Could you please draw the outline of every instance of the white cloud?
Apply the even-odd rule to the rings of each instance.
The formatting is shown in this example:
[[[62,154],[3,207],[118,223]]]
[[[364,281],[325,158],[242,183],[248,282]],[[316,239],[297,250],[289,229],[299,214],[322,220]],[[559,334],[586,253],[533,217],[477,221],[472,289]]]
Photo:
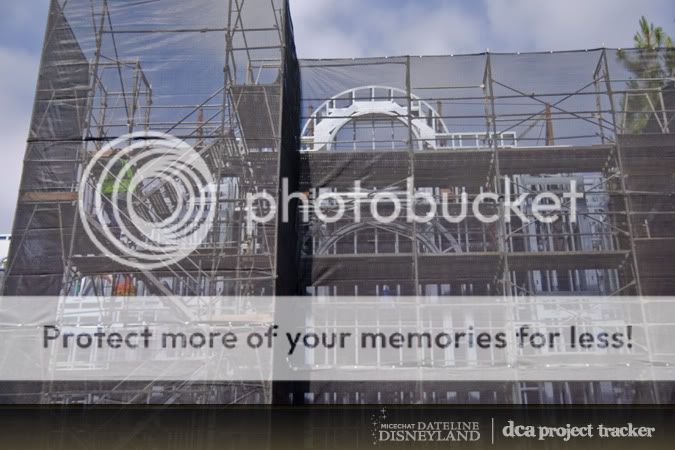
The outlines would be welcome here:
[[[384,10],[374,10],[370,12],[371,17],[378,17],[372,23],[372,28],[374,35],[372,41],[379,43],[380,54],[391,55],[411,54],[415,55],[474,52],[481,48],[483,28],[478,18],[451,4],[441,9],[428,8],[421,2],[414,2],[400,8]],[[367,33],[363,34],[364,41],[369,41]]]
[[[491,33],[501,50],[509,51],[524,50],[568,50],[600,47],[604,44],[609,47],[628,47],[633,45],[632,38],[638,27],[639,16],[644,15],[650,20],[664,27],[665,31],[672,30],[674,10],[672,0],[635,1],[631,0],[576,0],[554,1],[530,0],[510,0],[492,1],[484,0]]]
[[[353,0],[290,0],[296,34],[296,43],[300,57],[306,58],[322,58],[376,56],[392,56],[408,54],[431,54],[461,52],[473,52],[480,45],[482,28],[478,19],[462,10],[458,6],[450,4],[441,8],[429,8],[425,2],[408,2],[401,6],[390,8],[368,2]]]
[[[39,61],[38,57],[22,51],[0,47],[0,90],[3,99],[0,109],[0,137],[2,141],[2,178],[0,182],[0,233],[10,232],[17,199],[23,159],[25,151],[36,83]]]
[[[345,29],[336,19],[347,12],[364,9],[356,0],[291,0],[291,9],[294,25],[296,46],[301,57],[308,58],[355,57],[364,56],[364,49],[368,47],[361,42],[356,30]]]
[[[477,53],[489,48],[493,51],[514,52],[582,49],[600,47],[603,43],[609,47],[627,47],[632,45],[632,37],[637,28],[639,16],[644,15],[673,35],[673,13],[672,0],[637,1],[633,0],[492,0],[455,2],[403,1],[392,2],[390,7],[382,3],[353,0],[291,0],[299,56],[306,58],[318,58],[456,53]]]

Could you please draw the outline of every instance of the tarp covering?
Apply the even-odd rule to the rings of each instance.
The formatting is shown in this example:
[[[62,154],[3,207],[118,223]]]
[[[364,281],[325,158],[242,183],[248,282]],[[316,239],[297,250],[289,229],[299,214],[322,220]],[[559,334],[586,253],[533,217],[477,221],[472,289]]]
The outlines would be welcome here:
[[[191,1],[53,0],[51,7],[4,288],[6,295],[61,296],[82,299],[102,298],[169,299],[175,296],[197,297],[196,311],[224,314],[204,298],[231,296],[239,306],[233,314],[244,318],[251,308],[245,298],[297,294],[322,298],[341,296],[436,298],[494,296],[518,308],[528,298],[553,296],[674,295],[675,200],[675,115],[672,50],[604,49],[574,52],[311,60],[297,61],[287,0],[197,0]],[[566,203],[553,223],[503,219],[508,204],[524,194],[555,193],[564,197],[576,189],[582,193],[577,221]],[[357,182],[366,199],[362,204],[350,201],[342,219],[321,220],[321,204],[291,206],[288,222],[268,202],[248,200],[264,193],[279,204],[285,177],[289,189],[313,201],[328,193],[335,199],[355,192]],[[132,180],[144,173],[137,157],[161,140],[167,157],[180,148],[203,173],[181,173],[136,184]],[[429,206],[414,196],[451,199],[450,210],[458,211],[463,193],[472,199],[491,192],[496,197],[458,223],[437,216],[427,221],[413,220]],[[144,225],[184,221],[201,229],[194,239],[157,250]],[[378,221],[371,200],[381,192],[404,203],[403,214],[391,221]],[[339,388],[322,378],[326,385],[293,387],[296,394],[336,401]],[[489,385],[483,398],[504,400],[513,385]],[[153,322],[157,312],[149,299],[138,320]],[[379,387],[371,383],[360,391],[378,402]],[[124,180],[123,192],[108,172],[117,167]],[[615,395],[611,383],[598,388],[599,398]],[[252,213],[274,217],[265,223],[247,221]],[[358,401],[359,390],[347,385],[348,401]],[[304,326],[304,315],[292,316],[290,327]],[[523,210],[526,218],[536,217],[528,199]],[[406,389],[394,384],[385,387],[394,396]],[[204,204],[190,211],[189,194]],[[324,206],[331,215],[339,202],[330,200]],[[215,394],[198,398],[216,402],[224,400]],[[480,220],[484,214],[499,216],[497,221]],[[180,257],[160,258],[175,249]],[[378,213],[387,215],[393,209],[385,205]],[[178,317],[191,314],[178,306]],[[251,401],[271,401],[267,394]],[[114,215],[122,206],[128,215]]]
[[[596,50],[575,52],[376,58],[349,60],[302,60],[303,129],[300,181],[302,191],[351,191],[356,180],[368,193],[405,190],[407,181],[438,198],[444,193],[477,195],[485,190],[505,193],[501,177],[509,176],[514,199],[524,192],[567,191],[573,179],[585,193],[579,223],[537,227],[520,223],[484,225],[471,216],[459,226],[439,220],[413,226],[407,217],[385,228],[369,219],[355,227],[352,215],[335,224],[318,224],[314,217],[302,232],[304,265],[303,282],[308,292],[338,295],[452,295],[508,293],[528,296],[543,292],[573,292],[598,295],[629,291],[664,295],[673,291],[667,276],[650,276],[654,262],[666,256],[645,249],[633,258],[635,239],[663,238],[656,246],[673,249],[673,209],[673,122],[675,106],[671,103],[673,50]]]
[[[218,1],[214,0],[129,2],[118,0],[54,0],[51,7],[13,235],[14,243],[9,257],[5,290],[7,294],[57,295],[71,293],[112,293],[120,283],[132,283],[131,293],[142,295],[221,293],[252,295],[273,294],[278,282],[275,226],[261,225],[250,234],[242,228],[245,195],[258,189],[277,190],[281,154],[295,155],[297,131],[281,136],[282,115],[297,124],[299,85],[290,18],[285,1]],[[103,166],[93,168],[90,179],[81,179],[92,158],[103,152],[103,163],[124,147],[106,149],[107,144],[132,133],[163,132],[192,146],[205,162],[219,187],[206,210],[216,210],[208,237],[186,260],[145,274],[110,257],[124,255],[117,248],[104,252],[92,239],[107,242],[101,228],[120,226],[107,212],[95,218],[93,194]],[[145,208],[143,216],[165,219],[179,200],[163,187],[151,195],[135,199],[132,206]],[[76,201],[85,193],[86,224]],[[85,224],[95,231],[93,238],[83,229]]]

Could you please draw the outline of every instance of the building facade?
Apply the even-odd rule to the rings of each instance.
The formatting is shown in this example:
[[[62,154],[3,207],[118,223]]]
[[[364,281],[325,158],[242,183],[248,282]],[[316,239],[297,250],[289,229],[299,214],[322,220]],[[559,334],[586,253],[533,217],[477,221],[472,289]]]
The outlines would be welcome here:
[[[239,300],[223,317],[245,329],[257,321],[247,308],[247,298],[268,295],[403,297],[419,296],[424,307],[443,297],[498,296],[527,306],[528,298],[552,296],[672,295],[675,290],[675,205],[673,198],[675,159],[671,64],[673,52],[602,49],[576,52],[379,58],[340,60],[296,60],[290,12],[286,1],[170,1],[162,12],[151,4],[108,1],[56,1],[52,3],[5,284],[5,295],[45,295],[83,298],[135,296],[229,296]],[[78,198],[94,193],[96,182],[82,177],[85,166],[112,141],[133,132],[166,132],[190,144],[207,163],[219,189],[207,199],[214,222],[206,239],[184,259],[161,268],[131,269],[99,249],[83,229],[86,221],[101,240],[111,217],[96,218],[93,202],[84,200],[85,220],[78,212]],[[419,383],[365,384],[261,382],[258,386],[128,386],[118,395],[105,386],[89,388],[62,386],[34,387],[46,402],[190,402],[463,403],[606,403],[670,401],[670,386],[632,383]],[[423,223],[411,222],[405,214],[387,224],[376,221],[368,201],[379,192],[405,200],[408,192],[451,199],[450,209],[457,212],[463,192],[472,200],[484,192],[496,192],[502,201],[485,205],[484,215],[498,214],[500,219],[487,224],[471,212],[460,224],[437,218]],[[283,178],[290,188],[314,200],[322,194],[349,195],[358,181],[366,200],[349,204],[343,219],[326,224],[309,205],[305,222],[302,201],[286,220],[246,227],[247,195],[265,191],[279,201]],[[575,186],[584,196],[573,219],[567,204],[553,224],[503,219],[504,201],[544,192],[569,193]],[[145,217],[164,221],[176,211],[180,195],[163,185],[147,188],[134,203]],[[139,306],[137,315],[177,306],[160,304]],[[424,205],[414,203],[406,210],[425,214]],[[252,205],[259,216],[269,212],[263,203]],[[532,203],[524,203],[523,212],[531,219]],[[354,316],[354,323],[377,319]]]

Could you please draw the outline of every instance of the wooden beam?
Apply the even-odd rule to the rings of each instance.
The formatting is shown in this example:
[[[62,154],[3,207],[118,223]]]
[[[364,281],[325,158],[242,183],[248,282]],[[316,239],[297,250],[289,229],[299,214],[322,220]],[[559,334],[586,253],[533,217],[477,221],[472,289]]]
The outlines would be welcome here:
[[[78,192],[25,192],[20,195],[20,202],[73,202],[78,200]]]

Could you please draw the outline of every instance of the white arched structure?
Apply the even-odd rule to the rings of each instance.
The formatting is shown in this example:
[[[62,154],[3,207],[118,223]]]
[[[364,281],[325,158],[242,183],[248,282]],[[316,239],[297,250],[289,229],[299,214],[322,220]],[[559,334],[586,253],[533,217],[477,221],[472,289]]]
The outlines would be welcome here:
[[[338,131],[354,120],[365,117],[393,118],[408,126],[408,99],[407,94],[404,90],[385,86],[365,86],[344,91],[325,102],[314,111],[302,130],[302,151],[318,151],[333,150]],[[444,122],[436,110],[427,103],[412,94],[411,110],[412,120],[412,132],[420,150],[427,148],[437,149],[439,136],[449,135]]]
[[[311,115],[305,124],[302,133],[302,151],[307,152],[329,151],[335,149],[338,133],[351,122],[363,118],[387,118],[401,122],[406,128],[409,124],[408,111],[408,96],[406,91],[397,88],[382,86],[364,86],[345,91],[333,97],[319,106]],[[432,149],[481,148],[489,147],[492,133],[478,132],[449,132],[440,114],[427,102],[412,94],[410,106],[412,132],[418,150]],[[518,147],[516,132],[508,131],[497,134],[496,143],[500,148]]]
[[[463,253],[461,246],[455,237],[450,233],[441,225],[437,223],[430,225],[427,231],[436,232],[443,236],[447,242],[445,247],[441,248],[434,238],[425,233],[415,233],[412,227],[406,224],[400,224],[394,223],[386,224],[375,221],[371,221],[363,223],[350,224],[331,233],[330,236],[326,236],[313,252],[314,255],[327,255],[335,244],[344,239],[349,238],[355,233],[369,229],[378,229],[378,230],[399,235],[411,239],[411,236],[416,235],[416,240],[425,248],[427,252],[432,254],[455,253]]]

